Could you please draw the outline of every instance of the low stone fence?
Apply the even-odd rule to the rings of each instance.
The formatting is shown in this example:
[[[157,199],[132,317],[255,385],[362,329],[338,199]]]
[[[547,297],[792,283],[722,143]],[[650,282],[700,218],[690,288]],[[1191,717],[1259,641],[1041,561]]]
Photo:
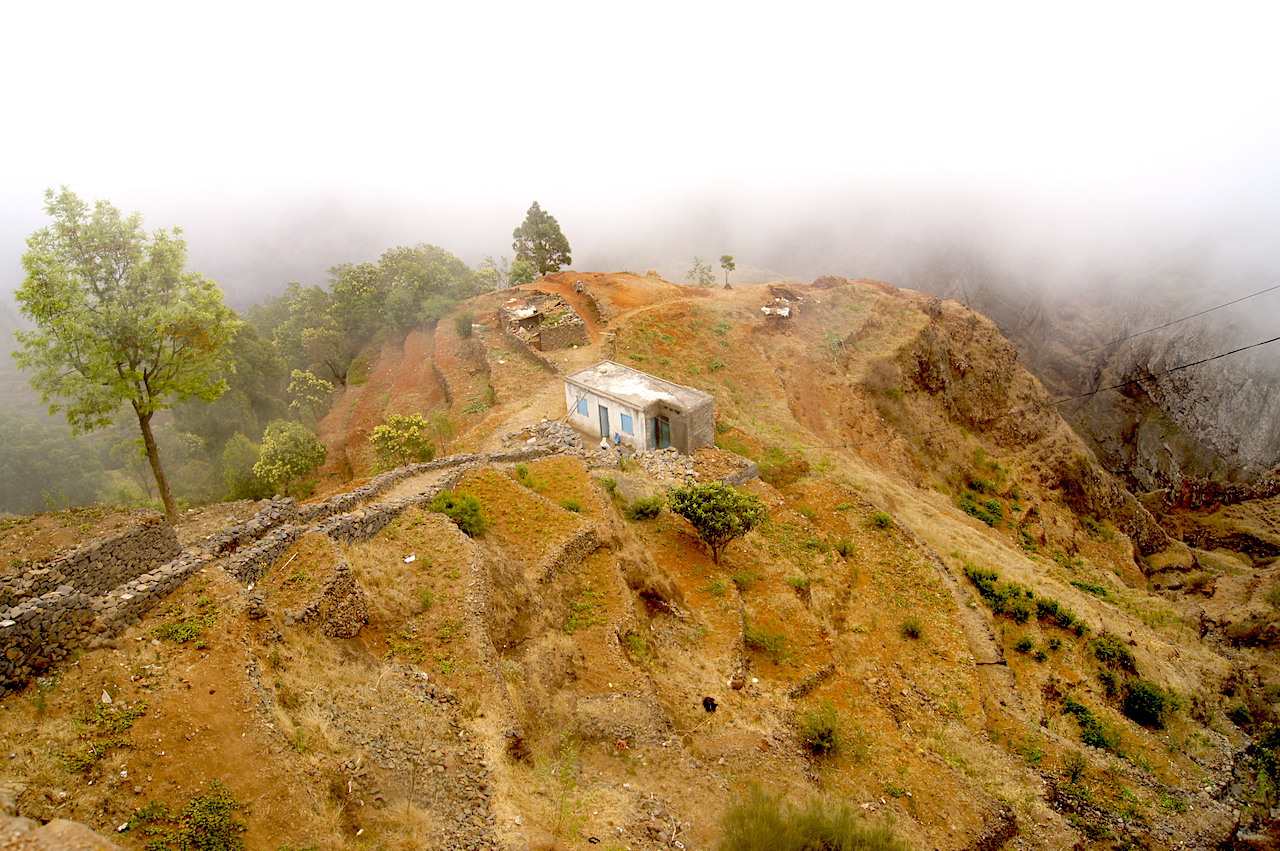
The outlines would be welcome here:
[[[157,512],[145,512],[136,525],[113,535],[88,542],[65,554],[29,569],[17,576],[0,583],[0,608],[15,605],[26,599],[43,595],[62,586],[71,586],[90,595],[98,595],[144,571],[173,559],[181,551],[173,529]]]

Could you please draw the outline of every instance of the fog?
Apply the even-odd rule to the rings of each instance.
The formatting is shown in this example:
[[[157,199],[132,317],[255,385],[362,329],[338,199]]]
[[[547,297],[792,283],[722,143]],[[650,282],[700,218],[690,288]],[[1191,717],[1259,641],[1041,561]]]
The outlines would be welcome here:
[[[189,266],[218,281],[237,310],[280,292],[288,281],[322,285],[334,264],[374,260],[388,247],[422,242],[439,245],[474,265],[486,255],[511,257],[511,234],[534,199],[556,217],[573,247],[574,269],[657,271],[679,281],[693,259],[735,255],[740,284],[834,274],[974,298],[998,288],[1008,299],[1145,298],[1166,312],[1190,300],[1161,300],[1158,289],[1172,277],[1197,305],[1264,288],[1280,271],[1280,59],[1254,3],[1181,10],[1162,4],[882,4],[880,9],[802,2],[753,12],[736,3],[655,4],[626,9],[567,2],[422,5],[371,3],[349,12],[292,3],[176,7],[153,2],[27,4],[9,13],[1,58],[4,168],[0,170],[0,308],[0,324],[10,325],[25,236],[43,225],[43,191],[60,186],[144,215],[148,228],[182,226],[189,244]],[[1274,331],[1280,300],[1272,297],[1225,322]]]

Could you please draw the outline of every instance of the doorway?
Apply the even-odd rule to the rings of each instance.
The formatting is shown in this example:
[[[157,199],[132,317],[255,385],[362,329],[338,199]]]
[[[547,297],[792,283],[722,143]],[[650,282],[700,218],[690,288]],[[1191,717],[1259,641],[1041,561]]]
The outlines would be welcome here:
[[[664,416],[657,416],[651,421],[654,446],[655,449],[664,449],[670,447],[671,443],[670,427],[669,420]]]

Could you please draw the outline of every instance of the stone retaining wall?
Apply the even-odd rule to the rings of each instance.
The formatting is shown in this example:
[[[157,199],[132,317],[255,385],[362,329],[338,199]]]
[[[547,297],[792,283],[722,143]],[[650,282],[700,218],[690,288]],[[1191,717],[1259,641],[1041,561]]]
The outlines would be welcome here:
[[[510,347],[523,357],[539,365],[554,375],[559,373],[558,369],[549,359],[534,349],[523,339],[504,330],[499,332],[500,338],[505,345]]]
[[[26,599],[43,595],[66,584],[91,595],[98,595],[144,571],[173,559],[181,551],[174,531],[157,512],[146,512],[136,525],[111,536],[88,542],[52,560],[35,566],[0,584],[0,608],[16,605]]]
[[[440,491],[451,488],[470,470],[490,464],[532,460],[563,450],[541,445],[475,455],[455,455],[382,473],[359,487],[319,503],[299,505],[291,498],[275,497],[247,522],[223,530],[203,546],[181,551],[174,530],[158,515],[145,517],[137,527],[85,545],[49,564],[23,574],[8,592],[11,596],[29,588],[43,588],[40,594],[29,594],[0,610],[0,689],[20,687],[32,676],[65,657],[71,649],[119,634],[196,572],[218,562],[245,585],[255,583],[302,535],[314,530],[344,542],[369,540],[408,508],[427,505]],[[421,493],[385,502],[372,501],[407,478],[435,470],[450,470]],[[350,621],[356,609],[343,603],[340,621]],[[69,580],[46,588],[59,577]]]
[[[64,658],[70,649],[82,645],[88,637],[93,616],[92,597],[67,585],[29,599],[0,613],[0,648],[4,648],[0,660],[0,687],[16,687],[24,683],[35,673]]]

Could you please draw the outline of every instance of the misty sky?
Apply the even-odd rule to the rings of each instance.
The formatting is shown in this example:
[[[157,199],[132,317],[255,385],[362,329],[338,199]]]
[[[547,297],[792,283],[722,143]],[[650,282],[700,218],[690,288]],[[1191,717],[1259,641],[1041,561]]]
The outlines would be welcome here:
[[[1123,214],[1247,222],[1274,213],[1280,193],[1280,69],[1267,4],[1049,3],[461,3],[84,2],[10,3],[0,15],[4,167],[0,171],[0,284],[12,288],[25,235],[43,223],[42,191],[57,184],[144,214],[149,227],[185,225],[193,257],[243,277],[232,257],[271,248],[287,219],[315,226],[301,247],[343,244],[368,255],[324,257],[324,263],[367,260],[394,243],[436,242],[474,263],[482,253],[510,253],[510,233],[534,198],[556,215],[581,259],[625,254],[626,239],[638,229],[710,216],[796,217],[860,193],[992,199],[1007,209],[1049,210],[1090,219]],[[748,254],[751,247],[708,245],[703,252]]]

